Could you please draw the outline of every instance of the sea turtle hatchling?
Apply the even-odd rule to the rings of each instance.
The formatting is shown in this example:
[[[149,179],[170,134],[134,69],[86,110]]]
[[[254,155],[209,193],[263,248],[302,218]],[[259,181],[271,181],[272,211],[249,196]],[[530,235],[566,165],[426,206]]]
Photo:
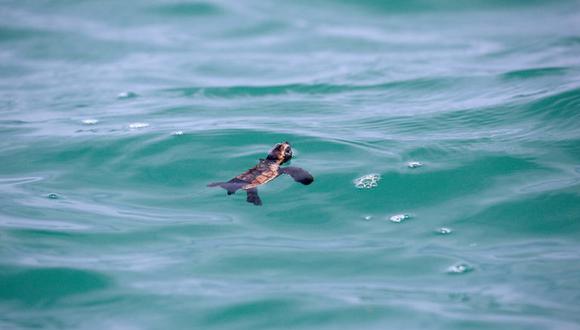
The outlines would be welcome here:
[[[246,191],[247,195],[247,202],[262,206],[262,202],[258,194],[257,186],[264,184],[274,179],[282,174],[288,174],[296,181],[306,185],[311,184],[314,180],[313,176],[303,169],[291,166],[285,167],[280,166],[289,161],[292,157],[292,148],[288,141],[276,144],[265,159],[261,159],[257,165],[243,173],[226,182],[217,182],[208,184],[207,187],[221,187],[227,190],[228,195],[234,194],[237,190],[242,189]]]

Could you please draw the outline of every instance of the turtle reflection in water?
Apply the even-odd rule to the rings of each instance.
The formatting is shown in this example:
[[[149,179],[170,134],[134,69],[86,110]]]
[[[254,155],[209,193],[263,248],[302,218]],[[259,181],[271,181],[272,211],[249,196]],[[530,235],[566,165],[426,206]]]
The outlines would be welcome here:
[[[261,159],[257,165],[245,172],[226,182],[217,182],[208,184],[208,187],[221,187],[227,190],[228,195],[234,194],[237,190],[242,189],[246,191],[247,195],[247,202],[262,206],[262,202],[258,194],[257,187],[270,181],[283,174],[288,174],[296,181],[306,185],[311,184],[314,180],[313,176],[303,169],[291,166],[285,167],[281,167],[281,165],[288,162],[292,157],[292,148],[288,142],[276,144],[265,159]]]

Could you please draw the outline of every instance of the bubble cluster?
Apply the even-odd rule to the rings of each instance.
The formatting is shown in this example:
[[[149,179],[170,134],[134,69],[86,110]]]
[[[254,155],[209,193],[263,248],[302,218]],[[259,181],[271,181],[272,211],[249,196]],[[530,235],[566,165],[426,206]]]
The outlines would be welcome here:
[[[410,215],[406,214],[397,214],[392,216],[388,219],[392,222],[399,223],[410,218]]]
[[[363,189],[370,189],[378,186],[378,182],[381,178],[379,174],[374,173],[372,174],[368,174],[354,180],[353,182],[356,188]]]
[[[462,274],[470,272],[474,270],[475,269],[471,266],[465,263],[461,263],[453,265],[452,266],[448,268],[447,272],[451,274]]]
[[[60,197],[55,193],[49,193],[47,196],[47,198],[52,199],[57,199]]]
[[[416,161],[411,161],[407,163],[407,167],[412,168],[417,168],[423,166],[424,164],[420,162]]]

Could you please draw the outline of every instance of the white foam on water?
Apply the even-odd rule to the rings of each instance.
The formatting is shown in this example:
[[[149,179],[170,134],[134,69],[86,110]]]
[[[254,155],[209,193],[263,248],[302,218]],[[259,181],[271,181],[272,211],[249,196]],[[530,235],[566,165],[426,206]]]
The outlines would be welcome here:
[[[353,182],[356,188],[361,189],[370,189],[378,186],[378,181],[380,181],[381,177],[379,174],[373,173],[372,174],[368,174],[353,180]]]
[[[174,136],[179,136],[184,135],[184,132],[180,130],[179,131],[175,131],[170,134]]]
[[[416,161],[411,161],[407,163],[407,167],[412,168],[416,168],[424,166],[424,164],[420,162]]]
[[[452,233],[452,230],[450,228],[444,227],[440,227],[442,228],[437,229],[437,233],[441,234],[442,235],[447,235]]]
[[[130,91],[125,91],[127,92],[122,92],[117,95],[117,98],[120,99],[126,99],[133,98],[138,96],[139,95],[134,92]]]
[[[470,272],[474,270],[474,269],[472,266],[465,263],[459,263],[449,267],[447,270],[448,273],[453,274],[462,274]]]
[[[406,214],[397,214],[390,217],[389,218],[390,221],[392,222],[399,223],[405,220],[410,219],[410,215]]]
[[[100,121],[97,119],[85,119],[81,121],[83,123],[81,124],[88,125],[94,125],[98,123]]]
[[[134,129],[147,128],[145,127],[151,126],[147,123],[140,122],[137,122],[129,124],[129,128]]]

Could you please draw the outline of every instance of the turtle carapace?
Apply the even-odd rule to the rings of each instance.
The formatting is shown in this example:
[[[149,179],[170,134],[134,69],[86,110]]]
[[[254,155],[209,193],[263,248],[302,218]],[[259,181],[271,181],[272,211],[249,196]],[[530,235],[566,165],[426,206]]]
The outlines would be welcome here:
[[[288,142],[284,142],[276,144],[265,159],[261,159],[257,165],[243,173],[226,182],[217,182],[208,184],[208,187],[214,187],[218,186],[226,189],[228,195],[234,194],[237,190],[242,189],[246,191],[247,195],[247,202],[257,205],[263,205],[258,193],[257,186],[264,184],[274,179],[282,174],[288,174],[296,181],[306,185],[311,184],[314,180],[313,176],[303,169],[296,167],[281,167],[281,165],[289,161],[292,157],[292,148]]]

